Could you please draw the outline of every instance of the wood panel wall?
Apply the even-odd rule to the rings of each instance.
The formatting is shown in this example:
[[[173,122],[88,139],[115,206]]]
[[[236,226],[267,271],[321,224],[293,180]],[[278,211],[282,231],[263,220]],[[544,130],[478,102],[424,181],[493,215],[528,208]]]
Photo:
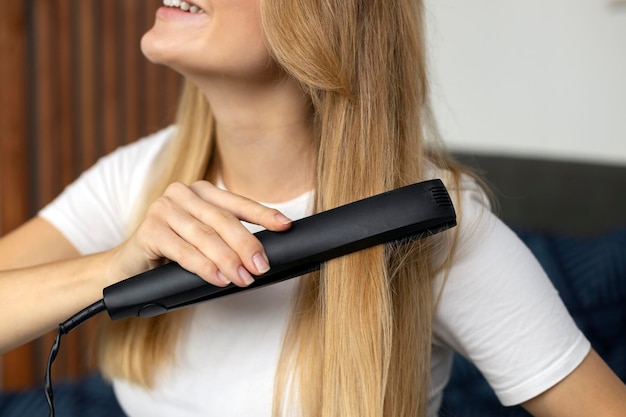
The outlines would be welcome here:
[[[180,78],[170,70],[151,64],[141,55],[139,44],[142,34],[153,24],[155,12],[162,0],[13,0],[3,3],[0,19],[0,218],[0,234],[5,234],[31,217],[100,156],[122,145],[161,128],[172,122],[180,86]],[[1,363],[0,387],[5,390],[21,389],[41,384],[46,360],[53,338],[51,334],[3,355]],[[77,377],[93,369],[93,358],[88,354],[95,329],[93,323],[86,323],[63,339],[61,351],[53,370],[55,380]],[[16,317],[1,319],[20,320]]]

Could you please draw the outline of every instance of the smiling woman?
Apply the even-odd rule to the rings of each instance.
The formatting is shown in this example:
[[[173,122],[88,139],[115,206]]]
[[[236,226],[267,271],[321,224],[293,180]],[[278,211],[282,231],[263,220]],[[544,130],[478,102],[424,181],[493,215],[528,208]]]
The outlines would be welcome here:
[[[142,51],[152,62],[173,68],[185,78],[175,124],[111,152],[87,170],[33,218],[0,241],[0,315],[20,318],[0,325],[0,348],[5,349],[34,338],[101,297],[103,288],[173,260],[213,285],[247,287],[271,267],[263,246],[253,233],[258,230],[285,231],[299,218],[426,179],[440,178],[451,192],[457,212],[458,228],[403,245],[378,246],[329,261],[320,270],[285,282],[235,294],[156,317],[103,321],[100,362],[127,414],[133,417],[231,415],[327,417],[436,417],[455,351],[465,354],[485,374],[503,404],[522,404],[538,416],[620,415],[626,390],[590,347],[588,339],[580,332],[540,265],[515,234],[494,215],[480,181],[444,151],[431,118],[423,7],[420,0],[324,1],[261,0],[195,0],[203,14],[165,6],[153,8],[154,24],[142,39]],[[164,84],[148,82],[145,88],[160,91]],[[101,96],[117,91],[113,82]]]
[[[6,235],[36,213],[39,208],[61,192],[63,188],[100,157],[121,145],[158,129],[173,119],[173,104],[179,96],[180,78],[176,73],[163,67],[147,65],[138,47],[141,38],[154,21],[154,11],[161,2],[157,0],[130,2],[126,0],[19,0],[5,4],[0,18],[1,64],[4,76],[0,78],[0,188],[0,235]],[[46,357],[54,335],[50,334],[3,354],[0,369],[0,387],[5,390],[17,390],[40,384]],[[66,339],[55,369],[55,375],[60,379],[77,377],[87,372],[93,372],[95,365],[91,346],[96,324],[88,323]]]

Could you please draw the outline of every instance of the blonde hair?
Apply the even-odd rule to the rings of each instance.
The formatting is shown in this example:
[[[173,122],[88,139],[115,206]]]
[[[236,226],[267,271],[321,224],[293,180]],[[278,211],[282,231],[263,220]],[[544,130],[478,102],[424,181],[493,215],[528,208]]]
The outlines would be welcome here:
[[[423,179],[424,164],[428,158],[442,167],[446,162],[426,147],[425,129],[430,125],[421,1],[407,0],[364,1],[262,0],[260,9],[270,53],[287,74],[300,82],[314,108],[314,132],[318,147],[315,211],[323,210]],[[421,416],[427,413],[433,309],[433,267],[429,263],[432,241],[425,239],[408,245],[376,247],[328,262],[320,271],[300,280],[276,375],[274,415],[281,415],[297,399],[301,415],[330,417]],[[150,387],[157,368],[170,363],[176,346],[177,332],[185,310],[149,319],[130,319],[106,325],[102,348],[102,367],[109,376],[122,377]],[[209,105],[194,86],[186,82],[179,109],[177,137],[168,153],[167,169],[156,181],[147,203],[173,181],[189,182],[206,177],[211,164],[213,128]]]

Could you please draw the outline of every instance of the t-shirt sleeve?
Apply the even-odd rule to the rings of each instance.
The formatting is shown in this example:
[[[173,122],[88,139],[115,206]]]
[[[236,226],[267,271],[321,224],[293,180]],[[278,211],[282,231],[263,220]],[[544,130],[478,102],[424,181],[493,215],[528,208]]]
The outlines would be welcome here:
[[[486,378],[503,405],[515,405],[534,397],[556,384],[576,368],[589,352],[590,344],[575,324],[551,282],[534,256],[518,237],[490,211],[483,193],[471,187],[461,192],[458,244],[453,265],[449,272],[436,313],[434,325],[435,341],[450,347],[473,362]],[[443,282],[440,276],[437,282]]]
[[[56,227],[74,246],[82,254],[89,254],[109,249],[121,243],[127,235],[134,210],[152,170],[154,161],[159,152],[173,133],[174,128],[170,127],[145,138],[119,148],[113,152],[99,159],[96,164],[84,172],[54,200],[40,211],[39,215]]]

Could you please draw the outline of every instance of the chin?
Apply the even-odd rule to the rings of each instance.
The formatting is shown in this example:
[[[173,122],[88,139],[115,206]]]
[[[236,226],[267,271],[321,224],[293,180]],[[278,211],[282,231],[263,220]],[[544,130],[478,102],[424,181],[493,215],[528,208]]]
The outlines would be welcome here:
[[[140,44],[140,48],[144,56],[151,62],[157,64],[165,64],[164,59],[167,54],[164,54],[164,45],[160,45],[155,38],[159,38],[153,35],[152,30],[143,35]]]
[[[180,48],[180,44],[175,44],[167,39],[162,37],[157,34],[153,33],[154,29],[143,35],[140,44],[140,49],[147,60],[156,65],[163,65],[168,67],[184,76],[188,76],[189,70],[184,63],[189,64],[189,57],[180,52],[185,50]]]

